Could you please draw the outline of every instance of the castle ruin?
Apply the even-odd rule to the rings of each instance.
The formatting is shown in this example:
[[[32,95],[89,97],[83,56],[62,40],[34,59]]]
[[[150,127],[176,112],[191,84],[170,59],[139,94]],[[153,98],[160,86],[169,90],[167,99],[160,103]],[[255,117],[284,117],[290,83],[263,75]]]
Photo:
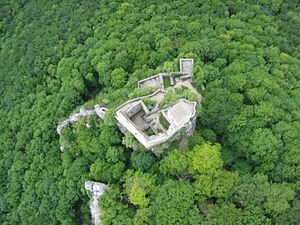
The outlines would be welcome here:
[[[138,88],[155,87],[157,90],[153,93],[149,95],[127,101],[121,105],[116,110],[116,118],[120,129],[123,133],[130,132],[146,149],[151,149],[156,146],[160,145],[164,148],[168,147],[173,140],[179,138],[184,135],[192,135],[195,123],[197,102],[201,102],[201,96],[192,85],[193,67],[193,59],[180,59],[180,72],[161,73],[142,80],[138,82]],[[169,92],[174,92],[178,89],[189,89],[197,97],[197,101],[191,101],[184,98],[181,98],[176,101],[166,105],[161,104]]]

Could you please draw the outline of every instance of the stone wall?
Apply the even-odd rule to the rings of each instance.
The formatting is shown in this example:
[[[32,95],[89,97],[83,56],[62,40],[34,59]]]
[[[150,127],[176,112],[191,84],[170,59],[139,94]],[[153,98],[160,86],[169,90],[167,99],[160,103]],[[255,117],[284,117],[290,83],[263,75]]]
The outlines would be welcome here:
[[[79,113],[73,114],[67,119],[63,121],[58,124],[57,129],[58,134],[61,134],[62,129],[68,126],[69,125],[74,123],[87,116],[93,115],[97,115],[102,119],[104,119],[105,112],[109,109],[102,107],[98,106],[100,105],[96,105],[95,104],[94,109],[87,110],[81,107]]]
[[[132,116],[136,114],[142,110],[143,110],[142,107],[142,105],[140,101],[139,103],[138,103],[131,108],[127,113],[127,117],[131,118]]]
[[[87,116],[93,115],[97,115],[99,118],[104,119],[105,113],[108,109],[103,107],[101,107],[97,104],[96,104],[93,109],[88,109],[80,108],[80,111],[77,113],[73,114],[67,119],[59,123],[56,130],[59,135],[61,134],[62,129],[74,123]],[[60,150],[63,151],[64,151],[64,146],[60,146]],[[87,125],[87,128],[89,128],[89,125]]]

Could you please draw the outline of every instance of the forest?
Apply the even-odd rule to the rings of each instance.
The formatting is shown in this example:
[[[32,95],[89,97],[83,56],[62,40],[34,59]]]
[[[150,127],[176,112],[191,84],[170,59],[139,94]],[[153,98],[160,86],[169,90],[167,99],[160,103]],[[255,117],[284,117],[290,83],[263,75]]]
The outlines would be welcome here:
[[[298,225],[300,220],[300,2],[296,0],[164,0],[84,0],[45,1],[19,0],[0,0],[0,225],[68,225],[91,224],[88,202],[90,197],[84,188],[84,181],[89,180],[103,182],[110,188],[100,199],[102,225]],[[136,88],[137,81],[162,71],[171,70],[178,71],[178,58],[194,58],[194,85],[204,98],[197,110],[197,119],[195,133],[182,148],[176,141],[158,157],[148,150],[141,148],[133,150],[137,141],[121,133],[116,125],[114,109],[125,100],[146,94]],[[103,121],[95,116],[87,117],[63,130],[62,141],[56,131],[57,124],[81,107],[88,108],[98,104],[109,109]],[[66,142],[64,153],[59,151],[60,141]],[[86,129],[85,123],[91,124],[91,129]]]

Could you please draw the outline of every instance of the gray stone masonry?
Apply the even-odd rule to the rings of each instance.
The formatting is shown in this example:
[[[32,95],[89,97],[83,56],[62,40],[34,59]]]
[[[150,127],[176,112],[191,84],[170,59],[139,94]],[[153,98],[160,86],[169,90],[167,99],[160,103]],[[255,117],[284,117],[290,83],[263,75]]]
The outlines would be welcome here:
[[[141,88],[152,86],[156,87],[157,91],[150,95],[130,100],[124,103],[116,109],[116,114],[117,124],[123,133],[129,132],[142,144],[148,149],[151,149],[159,145],[168,146],[170,141],[179,138],[179,134],[186,132],[181,135],[192,135],[195,120],[196,104],[201,102],[202,97],[192,85],[193,63],[193,59],[180,59],[180,72],[161,73],[142,80],[138,82],[138,87]],[[181,99],[174,103],[163,107],[159,107],[159,103],[163,100],[167,92],[188,87],[197,97],[197,102],[191,102],[185,99]],[[147,107],[143,101],[144,97],[156,102],[156,106],[147,109]],[[166,91],[163,82],[163,77],[169,77],[171,85]],[[160,120],[160,116],[169,123],[169,127],[164,127]]]
[[[93,115],[97,115],[99,118],[104,119],[105,113],[108,109],[103,107],[101,107],[97,104],[96,104],[93,109],[88,109],[80,108],[80,111],[77,113],[70,115],[71,116],[67,119],[59,123],[57,127],[57,132],[60,136],[62,129],[74,123],[87,116]],[[64,146],[60,146],[60,149],[63,153],[64,149]],[[88,128],[90,128],[89,124],[85,126]]]
[[[183,73],[187,74],[188,76],[192,77],[193,73],[193,59],[180,59],[180,72]]]

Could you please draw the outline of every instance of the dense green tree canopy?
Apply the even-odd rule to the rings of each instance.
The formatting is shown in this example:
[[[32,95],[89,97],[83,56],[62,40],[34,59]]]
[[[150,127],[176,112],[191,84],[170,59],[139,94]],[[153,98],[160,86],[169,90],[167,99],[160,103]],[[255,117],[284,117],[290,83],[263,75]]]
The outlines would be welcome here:
[[[193,197],[194,193],[193,189],[191,185],[185,182],[179,181],[167,181],[163,186],[159,187],[155,195],[156,195],[153,204],[153,224],[200,224],[200,215],[198,209],[194,203],[194,199]]]
[[[192,151],[188,153],[188,160],[190,163],[189,169],[192,173],[202,175],[211,175],[215,173],[218,169],[222,168],[223,164],[222,160],[220,156],[220,152],[221,148],[220,145],[215,145],[213,146],[208,144],[204,144],[202,145],[198,145],[194,147]]]
[[[0,194],[0,224],[6,225],[75,224],[90,224],[90,217],[87,204],[90,198],[84,189],[84,181],[89,180],[103,182],[109,186],[109,190],[100,200],[103,224],[252,224],[299,224],[300,162],[300,40],[299,36],[300,6],[298,0],[246,1],[189,1],[185,0],[149,1],[132,0],[124,1],[66,0],[62,1],[2,0],[0,4]],[[197,122],[193,136],[184,141],[179,140],[163,152],[159,151],[160,157],[141,147],[131,134],[121,134],[116,125],[114,109],[126,100],[152,93],[153,89],[137,89],[137,81],[163,71],[178,71],[178,58],[194,58],[193,86],[203,95],[203,101],[197,107]],[[60,137],[56,132],[57,123],[82,108],[91,108],[96,104],[109,108],[104,120],[90,116],[64,129]],[[165,101],[172,102],[181,97],[194,98],[187,90],[180,93],[171,93]],[[60,145],[66,146],[63,153],[58,149]]]

